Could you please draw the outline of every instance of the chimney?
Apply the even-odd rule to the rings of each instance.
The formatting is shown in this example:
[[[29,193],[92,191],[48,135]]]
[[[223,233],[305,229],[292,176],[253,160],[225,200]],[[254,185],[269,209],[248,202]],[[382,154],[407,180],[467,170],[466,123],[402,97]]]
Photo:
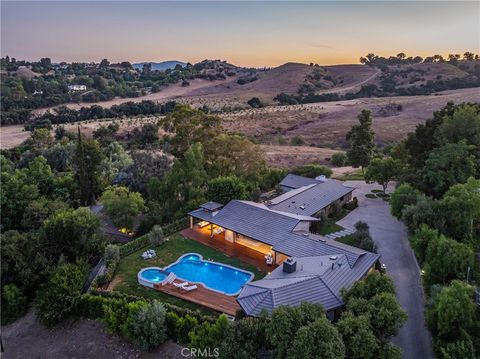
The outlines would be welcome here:
[[[283,262],[283,272],[288,273],[292,273],[296,271],[296,260],[292,258],[289,258]]]

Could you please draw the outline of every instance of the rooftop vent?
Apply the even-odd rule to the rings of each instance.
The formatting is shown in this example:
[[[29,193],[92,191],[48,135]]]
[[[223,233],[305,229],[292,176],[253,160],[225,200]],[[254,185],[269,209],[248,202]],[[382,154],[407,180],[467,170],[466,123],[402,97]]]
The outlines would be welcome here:
[[[329,259],[332,260],[336,260],[337,258],[337,256],[330,256]]]
[[[303,233],[302,235],[305,237],[309,237],[309,233]]]
[[[317,177],[316,176],[315,180],[322,182],[322,183],[327,181],[327,177],[325,175],[321,175]]]
[[[301,205],[299,208],[303,210],[306,208],[305,205]]]
[[[286,273],[292,273],[296,271],[296,264],[297,264],[296,260],[292,258],[289,258],[283,262],[283,271]]]

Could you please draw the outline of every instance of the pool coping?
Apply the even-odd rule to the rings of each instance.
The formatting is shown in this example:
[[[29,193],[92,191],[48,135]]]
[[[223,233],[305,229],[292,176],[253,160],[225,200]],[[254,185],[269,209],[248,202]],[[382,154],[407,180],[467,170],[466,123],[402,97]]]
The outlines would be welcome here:
[[[145,285],[153,289],[153,284],[162,284],[158,283],[149,282],[139,276],[144,270],[151,269],[157,269],[165,272],[174,273],[168,271],[169,267],[178,264],[183,258],[191,255],[198,256],[202,262],[206,262],[225,267],[249,274],[250,274],[250,278],[242,285],[238,291],[232,294],[228,294],[222,291],[214,289],[205,285],[203,282],[196,282],[185,279],[177,276],[176,278],[190,283],[202,285],[205,288],[212,291],[228,296],[237,296],[241,291],[245,285],[252,281],[255,275],[253,272],[246,270],[227,264],[209,260],[205,260],[203,256],[199,253],[189,252],[181,256],[174,262],[162,268],[156,267],[150,267],[144,268],[138,272],[137,277],[140,284],[144,285],[144,284],[139,281],[146,282],[152,285]]]
[[[162,268],[158,267],[144,267],[146,268],[142,268],[137,274],[137,279],[139,283],[140,284],[147,287],[151,288],[155,288],[154,285],[160,285],[164,282],[163,281],[156,283],[149,281],[145,279],[141,276],[142,273],[148,270],[153,270],[151,269],[157,270],[161,272],[165,272],[166,271]],[[166,273],[166,275],[167,277],[169,273]],[[167,278],[163,279],[166,280],[166,279]]]

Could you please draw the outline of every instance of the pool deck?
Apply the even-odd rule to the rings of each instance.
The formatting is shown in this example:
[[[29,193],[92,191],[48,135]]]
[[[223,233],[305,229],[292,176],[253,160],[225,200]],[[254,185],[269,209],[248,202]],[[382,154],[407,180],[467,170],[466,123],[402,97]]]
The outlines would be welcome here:
[[[207,289],[200,284],[197,284],[197,289],[188,292],[182,289],[178,288],[171,284],[167,284],[164,286],[155,283],[154,288],[157,290],[184,300],[195,303],[222,313],[234,316],[240,307],[236,301],[235,296],[228,296],[224,294]],[[180,283],[178,280],[176,282]]]
[[[179,232],[185,237],[197,241],[205,245],[224,253],[229,256],[236,258],[243,262],[250,264],[262,271],[268,273],[274,270],[278,265],[266,265],[264,254],[248,248],[244,246],[226,241],[219,235],[214,235],[213,238],[198,230],[188,228]]]

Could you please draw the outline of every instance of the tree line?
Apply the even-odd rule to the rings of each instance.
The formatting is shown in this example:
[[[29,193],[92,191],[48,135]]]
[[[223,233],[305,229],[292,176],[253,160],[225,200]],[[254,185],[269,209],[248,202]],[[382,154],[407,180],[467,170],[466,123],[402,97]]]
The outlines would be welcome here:
[[[392,215],[403,221],[408,229],[412,246],[423,271],[423,281],[427,296],[426,317],[427,323],[434,337],[435,351],[438,358],[476,358],[480,352],[480,314],[475,303],[475,287],[479,282],[479,265],[475,258],[480,248],[480,143],[480,104],[450,104],[434,113],[432,118],[421,124],[401,142],[384,150],[383,158],[375,154],[370,127],[369,113],[364,111],[359,117],[360,124],[353,127],[348,136],[351,146],[347,153],[353,164],[366,168],[365,179],[382,183],[384,190],[390,180],[397,179],[397,187],[390,197]]]

